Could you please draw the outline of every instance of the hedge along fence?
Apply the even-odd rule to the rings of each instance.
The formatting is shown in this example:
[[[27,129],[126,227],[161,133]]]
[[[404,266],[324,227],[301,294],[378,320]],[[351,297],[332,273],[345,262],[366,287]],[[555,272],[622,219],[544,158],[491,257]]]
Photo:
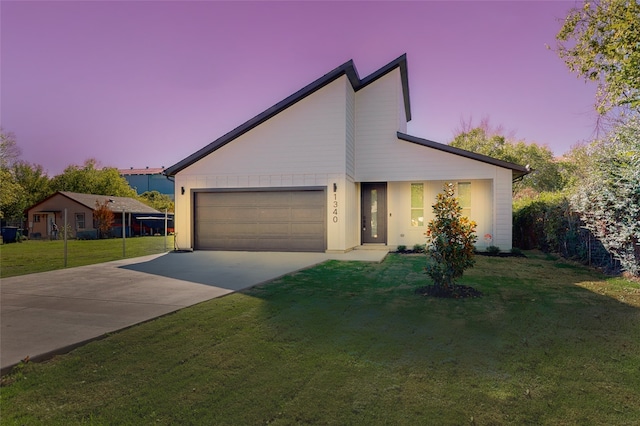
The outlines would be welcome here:
[[[578,214],[572,210],[568,198],[562,193],[543,193],[537,198],[518,201],[514,204],[513,215],[513,245],[521,249],[539,249],[548,253],[557,253],[568,259],[575,260],[585,264],[601,268],[608,273],[617,273],[621,271],[620,262],[614,258],[590,231],[586,229]]]

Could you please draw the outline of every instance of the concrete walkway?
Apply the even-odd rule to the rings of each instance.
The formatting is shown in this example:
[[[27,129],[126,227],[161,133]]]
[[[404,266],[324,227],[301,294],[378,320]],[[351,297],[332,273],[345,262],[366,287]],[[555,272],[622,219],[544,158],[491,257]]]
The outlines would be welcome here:
[[[344,254],[305,253],[227,252],[200,251],[189,253],[169,253],[2,279],[0,285],[0,367],[3,374],[27,356],[33,361],[43,360],[72,349],[102,336],[210,299],[226,295],[323,262],[330,259],[381,262],[388,253],[384,250],[355,250]]]

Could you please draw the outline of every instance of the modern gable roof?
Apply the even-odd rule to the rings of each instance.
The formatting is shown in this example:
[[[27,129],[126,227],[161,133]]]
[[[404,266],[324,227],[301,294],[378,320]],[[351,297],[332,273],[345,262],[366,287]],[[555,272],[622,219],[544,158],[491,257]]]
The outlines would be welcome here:
[[[404,105],[407,122],[411,120],[407,64],[406,53],[361,80],[352,59],[321,77],[238,127],[217,139],[183,160],[164,170],[165,175],[172,176],[247,132],[273,117],[279,113],[331,83],[346,74],[351,85],[356,92],[374,82],[397,68],[400,70],[404,99]]]
[[[397,132],[398,139],[426,147],[435,149],[452,154],[468,158],[496,166],[512,170],[512,176],[514,180],[526,175],[530,172],[529,168],[523,166],[473,152],[421,138],[402,133],[403,132]]]
[[[58,195],[61,195],[92,210],[96,209],[96,202],[103,204],[107,201],[107,206],[114,212],[122,212],[123,210],[127,213],[146,213],[144,214],[161,213],[158,211],[135,199],[127,197],[120,197],[90,194],[77,193],[64,191],[58,191],[45,199],[28,208],[27,210],[33,210],[39,205]]]

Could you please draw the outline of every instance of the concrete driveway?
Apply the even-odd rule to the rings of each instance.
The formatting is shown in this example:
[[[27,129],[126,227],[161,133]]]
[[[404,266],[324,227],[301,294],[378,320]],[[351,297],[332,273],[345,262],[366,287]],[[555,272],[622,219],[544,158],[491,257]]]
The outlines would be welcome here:
[[[387,255],[385,250],[355,250],[344,254],[306,253],[224,252],[199,251],[190,253],[169,253],[3,279],[0,283],[0,366],[3,375],[22,359],[41,360],[65,352],[110,333],[175,311],[189,306],[259,284],[301,269],[307,268],[330,259],[380,262]]]

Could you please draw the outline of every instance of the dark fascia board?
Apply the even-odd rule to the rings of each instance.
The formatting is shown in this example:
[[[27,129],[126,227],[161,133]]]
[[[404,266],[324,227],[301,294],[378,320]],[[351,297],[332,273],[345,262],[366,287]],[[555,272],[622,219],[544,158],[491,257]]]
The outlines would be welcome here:
[[[445,152],[479,161],[493,165],[512,170],[512,179],[515,180],[524,176],[531,172],[529,168],[513,163],[469,151],[448,145],[443,144],[429,140],[413,136],[399,132],[397,132],[398,139],[435,149]]]
[[[346,75],[354,90],[358,91],[397,68],[400,68],[403,91],[405,111],[408,122],[411,118],[409,95],[408,76],[406,58],[406,53],[396,59],[370,75],[361,80],[359,76],[353,60],[348,61],[296,92],[283,100],[212,142],[206,146],[172,166],[165,169],[163,173],[167,176],[175,176],[177,173],[242,135],[273,117],[279,113],[331,83],[343,75]]]
[[[357,91],[365,87],[397,68],[400,69],[404,100],[405,113],[407,122],[411,120],[410,98],[409,94],[408,75],[408,71],[406,54],[400,55],[400,57],[361,80],[359,86],[353,88]]]

